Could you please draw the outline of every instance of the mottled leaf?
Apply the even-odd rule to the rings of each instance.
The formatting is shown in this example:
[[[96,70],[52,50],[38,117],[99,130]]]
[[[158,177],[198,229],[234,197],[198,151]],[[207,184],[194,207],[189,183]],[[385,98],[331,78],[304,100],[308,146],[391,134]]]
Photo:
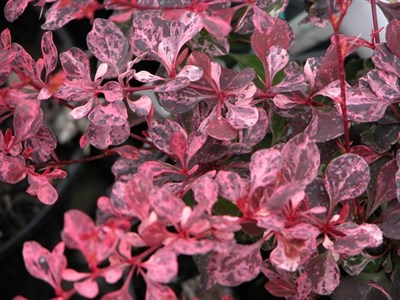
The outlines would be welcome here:
[[[219,171],[217,174],[216,179],[218,184],[219,190],[219,194],[226,199],[234,203],[242,196],[243,190],[243,183],[241,177],[236,173],[229,171]]]
[[[91,82],[90,75],[90,68],[89,61],[86,55],[83,51],[78,48],[72,48],[66,52],[60,53],[60,59],[64,72],[66,73],[69,80],[82,80],[86,83]]]
[[[161,188],[154,188],[150,193],[148,197],[151,204],[154,210],[159,217],[163,219],[168,220],[170,224],[175,224],[180,218],[182,211],[185,206],[184,202],[176,196]]]
[[[394,55],[383,42],[382,44],[377,45],[371,58],[375,66],[379,69],[388,72],[393,73],[400,77],[400,58]]]
[[[335,227],[335,228],[345,235],[337,237],[333,247],[334,252],[346,255],[356,255],[362,252],[363,249],[368,248],[372,248],[377,247],[382,244],[383,239],[382,232],[377,225],[373,224],[367,224],[365,223],[360,225],[348,222]]]
[[[51,285],[54,289],[58,290],[61,288],[62,274],[67,265],[67,260],[63,253],[64,251],[64,243],[62,242],[58,243],[51,253],[44,248],[38,243],[34,241],[29,241],[24,243],[22,253],[24,259],[25,265],[28,271],[32,276],[45,281]]]
[[[328,141],[342,135],[344,131],[342,118],[340,114],[336,110],[324,111],[316,109],[313,109],[312,119],[307,127],[304,131],[309,137],[313,141],[319,143]]]
[[[32,0],[8,0],[4,8],[4,16],[8,22],[13,22],[21,15],[22,15],[26,8],[29,2],[34,1]]]
[[[147,270],[146,276],[151,280],[160,283],[168,283],[177,275],[178,271],[178,263],[176,255],[173,251],[167,250],[164,247],[153,254],[147,261],[142,264]]]
[[[320,161],[320,156],[318,148],[316,144],[310,140],[306,134],[300,134],[289,140],[281,150],[282,155],[284,158],[290,180],[294,180],[306,184],[312,183],[318,172]]]
[[[49,74],[55,69],[57,64],[58,54],[57,49],[53,41],[52,32],[45,32],[42,37],[41,46],[42,51],[46,69],[46,78],[48,78]]]
[[[256,124],[258,120],[259,114],[258,115],[258,110],[256,107],[250,106],[231,105],[227,103],[226,104],[228,110],[227,114],[227,118],[230,124],[236,129],[250,128]]]
[[[43,120],[43,112],[40,107],[40,103],[35,101],[26,101],[16,106],[14,113],[14,117],[13,122],[14,132],[15,138],[13,142],[15,144],[33,136],[38,132],[42,124]]]
[[[312,286],[312,290],[316,293],[322,295],[327,295],[331,294],[340,283],[340,276],[339,269],[331,252],[327,251],[317,255],[311,259],[306,263],[304,267]]]
[[[161,120],[157,120],[153,121],[150,127],[149,133],[155,146],[159,149],[166,153],[171,155],[174,154],[170,143],[173,135],[176,131],[180,133],[187,139],[187,135],[183,128],[177,123],[171,120],[167,119],[163,119]]]
[[[0,180],[5,183],[15,184],[24,179],[26,176],[27,171],[25,167],[25,159],[21,156],[8,156],[0,152]]]
[[[229,286],[235,286],[253,279],[259,274],[262,261],[258,244],[250,245],[241,245],[237,244],[232,249],[229,254],[230,255],[214,253],[209,257],[207,269],[209,275],[217,282],[222,285]]]
[[[41,126],[36,135],[26,140],[25,147],[32,147],[33,150],[32,155],[32,161],[36,163],[42,163],[46,161],[51,157],[51,153],[55,150],[57,145],[57,141],[55,136],[53,132],[45,125],[41,125]]]
[[[127,100],[128,105],[131,110],[139,116],[141,117],[145,117],[148,116],[151,110],[152,106],[152,102],[151,98],[145,95],[142,95],[138,100],[132,101],[128,99]]]
[[[263,149],[256,152],[252,155],[251,161],[249,166],[251,174],[251,185],[252,191],[259,187],[263,187],[267,185],[275,180],[278,173],[281,169],[283,165],[283,158],[281,154],[278,150],[274,149]]]
[[[357,197],[363,193],[367,187],[370,178],[370,174],[368,165],[363,158],[355,154],[344,154],[331,161],[327,168],[325,175],[325,186],[330,198],[330,202],[332,209],[339,201],[348,200]]]

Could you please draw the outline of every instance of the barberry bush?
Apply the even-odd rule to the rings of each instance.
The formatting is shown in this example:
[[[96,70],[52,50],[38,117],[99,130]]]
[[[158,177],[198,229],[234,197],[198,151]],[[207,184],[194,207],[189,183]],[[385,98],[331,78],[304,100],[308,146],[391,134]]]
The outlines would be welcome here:
[[[173,299],[177,297],[169,285],[178,273],[178,255],[195,256],[205,290],[216,284],[231,287],[250,281],[262,273],[267,279],[265,287],[271,294],[289,299],[313,299],[321,295],[335,295],[336,299],[367,298],[373,294],[392,299],[399,293],[400,241],[400,151],[398,145],[400,130],[400,4],[370,0],[375,27],[370,40],[339,34],[339,28],[352,1],[342,0],[315,1],[309,9],[306,21],[319,26],[332,26],[334,33],[323,57],[310,57],[304,62],[292,62],[288,53],[295,37],[288,23],[279,17],[288,4],[288,0],[203,0],[103,0],[8,0],[4,12],[5,19],[13,23],[32,3],[44,10],[43,34],[41,44],[42,58],[34,60],[21,45],[14,43],[8,28],[1,33],[0,68],[0,180],[13,185],[27,178],[29,186],[26,192],[49,206],[59,198],[51,181],[67,177],[64,165],[119,155],[112,168],[115,179],[110,195],[98,198],[98,214],[95,222],[79,209],[65,212],[61,242],[50,251],[33,241],[25,242],[22,252],[28,272],[49,283],[55,290],[55,299],[68,299],[76,294],[93,299],[99,294],[98,280],[102,278],[109,284],[123,281],[120,289],[106,294],[102,299],[131,299],[130,284],[139,275],[147,285],[146,299]],[[77,160],[60,161],[57,157],[57,140],[51,128],[43,122],[47,102],[56,102],[70,109],[69,118],[86,120],[87,127],[80,139],[80,146],[100,149],[102,154]],[[59,54],[51,33],[72,21],[89,17],[93,27],[87,34],[87,49],[72,48]],[[373,50],[372,58],[350,74],[346,58],[362,46]],[[87,271],[69,269],[64,252],[65,247],[82,252],[87,264]],[[383,10],[388,20],[385,43],[376,21],[376,6]],[[148,59],[159,63],[159,71],[137,70],[137,64]],[[234,52],[235,39],[251,46],[248,54],[240,55]],[[109,19],[94,17],[99,10],[111,11]],[[139,133],[131,128],[145,122],[147,129]],[[131,140],[139,141],[143,147],[132,146]],[[232,60],[240,63],[233,68]]]

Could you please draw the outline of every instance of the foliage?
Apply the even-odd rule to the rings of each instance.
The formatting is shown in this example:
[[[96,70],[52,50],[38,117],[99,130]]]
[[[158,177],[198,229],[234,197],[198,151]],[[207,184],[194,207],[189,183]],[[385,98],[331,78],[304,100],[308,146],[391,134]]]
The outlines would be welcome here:
[[[380,43],[377,27],[370,41],[338,34],[338,28],[351,2],[346,0],[312,2],[307,20],[319,26],[331,24],[335,31],[324,57],[310,57],[302,64],[291,61],[288,52],[295,37],[287,22],[277,17],[288,6],[285,0],[258,1],[248,0],[228,1],[98,0],[8,0],[4,16],[10,23],[19,17],[30,2],[46,9],[41,48],[43,57],[35,61],[20,44],[12,43],[9,29],[1,33],[0,62],[0,123],[13,125],[0,132],[0,180],[14,185],[27,178],[29,185],[27,192],[46,204],[53,204],[58,196],[52,182],[68,175],[61,167],[79,161],[59,161],[56,156],[57,140],[51,128],[44,124],[44,103],[54,101],[69,108],[71,119],[86,119],[89,125],[79,141],[82,148],[90,145],[104,151],[100,158],[113,154],[120,155],[113,168],[115,181],[110,195],[98,198],[99,217],[96,222],[79,210],[65,212],[62,241],[50,252],[34,241],[25,242],[23,252],[26,266],[31,275],[46,281],[54,288],[56,299],[68,299],[75,294],[94,299],[99,293],[98,278],[111,284],[124,279],[121,289],[107,294],[102,299],[132,299],[128,287],[133,276],[143,276],[147,286],[146,299],[175,299],[176,295],[168,284],[178,275],[178,255],[200,256],[204,266],[199,269],[207,289],[216,284],[235,286],[253,279],[261,273],[269,280],[264,287],[274,295],[292,299],[312,299],[320,295],[343,295],[354,298],[360,291],[345,288],[351,280],[390,299],[397,287],[400,211],[400,151],[398,147],[400,115],[400,55],[397,43],[400,35],[399,4],[378,3],[390,22],[386,32],[386,43]],[[51,33],[72,20],[90,18],[93,28],[87,35],[87,50],[74,48],[59,54]],[[346,83],[344,59],[360,47],[373,49],[372,67]],[[64,247],[81,251],[87,263],[87,272],[69,269],[64,254]],[[247,58],[229,51],[232,34],[250,42],[253,54]],[[143,60],[157,61],[161,65],[157,74],[134,68]],[[162,119],[149,96],[140,96],[143,90],[153,91],[159,104],[170,114]],[[241,70],[228,69],[218,57],[226,54],[240,62]],[[147,129],[141,137],[131,131],[131,123],[147,123]],[[94,18],[96,11],[105,9],[113,12],[109,19]],[[242,243],[234,237],[239,231],[251,236],[251,243]],[[365,271],[370,262],[376,262],[380,276]],[[129,139],[138,139],[145,146],[137,148],[129,144]],[[90,63],[90,55],[97,59],[97,70]],[[131,86],[132,78],[145,85],[138,87]],[[72,288],[66,289],[63,281],[72,282]]]

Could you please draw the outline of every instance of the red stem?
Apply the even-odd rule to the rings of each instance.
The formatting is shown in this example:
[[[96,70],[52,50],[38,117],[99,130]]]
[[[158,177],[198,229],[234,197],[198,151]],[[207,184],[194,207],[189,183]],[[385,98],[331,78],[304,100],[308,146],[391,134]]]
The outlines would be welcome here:
[[[346,84],[345,79],[344,58],[342,54],[342,50],[340,41],[339,30],[341,24],[349,6],[351,2],[345,1],[344,5],[340,5],[341,9],[340,13],[340,17],[337,19],[330,9],[329,12],[332,26],[334,31],[334,35],[336,46],[336,50],[338,61],[339,72],[340,88],[340,105],[342,112],[342,117],[344,130],[345,144],[345,148],[347,153],[351,152],[350,151],[350,141],[349,126],[347,110],[346,99],[346,90],[345,88]],[[341,0],[339,4],[343,4]]]
[[[373,20],[374,31],[372,35],[372,39],[371,39],[373,44],[380,43],[379,27],[377,17],[376,5],[376,1],[375,0],[371,0],[371,8]]]
[[[50,167],[71,165],[78,163],[83,163],[92,161],[104,158],[113,154],[116,153],[111,150],[107,150],[105,153],[90,157],[88,157],[80,159],[72,160],[58,161],[54,161],[40,164],[32,165],[36,168]]]

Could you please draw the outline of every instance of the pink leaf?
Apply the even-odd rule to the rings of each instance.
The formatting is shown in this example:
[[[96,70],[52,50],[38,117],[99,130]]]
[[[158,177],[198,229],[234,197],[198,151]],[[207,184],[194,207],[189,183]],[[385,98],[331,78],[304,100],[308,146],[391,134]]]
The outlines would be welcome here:
[[[164,81],[164,78],[154,75],[147,71],[143,70],[144,71],[135,72],[133,75],[135,79],[141,82],[146,83],[158,81]]]
[[[226,199],[234,203],[242,196],[244,187],[242,186],[244,185],[240,176],[237,174],[233,172],[229,171],[219,171],[217,174],[216,178],[219,188],[219,194]]]
[[[30,185],[31,186],[27,189],[27,193],[31,195],[37,195],[38,199],[43,203],[47,205],[51,205],[55,203],[56,202],[58,198],[58,194],[56,189],[52,186],[49,180],[46,176],[30,174],[28,174],[28,181]]]
[[[198,204],[196,208],[199,206],[204,208],[211,216],[213,206],[218,199],[218,184],[212,179],[208,176],[202,176],[194,182],[192,188],[194,195],[195,200]]]
[[[224,20],[223,19],[216,16],[210,16],[206,13],[201,14],[201,16],[203,23],[205,31],[206,30],[211,34],[217,37],[223,37],[227,36],[230,32],[231,31],[231,27],[229,23]]]
[[[98,294],[99,292],[99,288],[97,284],[93,279],[89,278],[81,282],[75,282],[74,285],[75,290],[81,295],[87,298],[91,299],[95,298]]]
[[[127,111],[125,106],[122,101],[114,101],[106,105],[99,105],[95,106],[93,110],[89,113],[88,118],[90,122],[96,125],[103,126],[120,126],[125,124],[127,120]]]
[[[201,68],[196,66],[190,65],[185,65],[181,71],[175,76],[180,77],[188,78],[191,82],[200,80],[203,74],[203,72]]]
[[[175,252],[180,254],[189,255],[199,255],[206,254],[211,251],[214,250],[215,244],[213,241],[207,240],[185,239],[178,239],[173,242],[173,247]]]
[[[290,109],[302,103],[290,97],[286,96],[282,94],[278,94],[273,97],[273,102],[278,108],[285,109]]]
[[[57,49],[53,41],[52,32],[47,31],[43,34],[42,38],[41,47],[45,64],[46,70],[46,78],[48,78],[49,74],[55,69],[57,64],[58,54]]]
[[[328,295],[332,293],[339,284],[340,278],[339,269],[335,261],[331,252],[327,251],[325,253],[318,255],[313,258],[309,260],[305,266],[305,270],[311,283],[313,291],[318,294],[323,295]]]
[[[4,15],[7,21],[11,23],[15,21],[20,15],[22,15],[26,8],[29,2],[34,1],[32,0],[8,0],[4,8]]]
[[[177,123],[171,120],[167,119],[161,120],[156,120],[152,122],[149,132],[150,136],[152,139],[155,146],[159,149],[168,154],[174,154],[170,144],[172,137],[175,132],[179,132],[186,140],[187,135],[183,128]]]
[[[0,180],[7,183],[15,184],[24,179],[26,176],[25,160],[22,156],[18,156],[14,157],[5,155],[4,153],[0,152]]]
[[[124,212],[122,209],[121,205],[126,205],[126,213],[137,217],[141,220],[146,219],[149,215],[150,211],[149,194],[152,188],[152,181],[144,177],[139,173],[137,173],[124,185],[125,189],[124,199],[121,199],[122,203],[119,204],[116,202],[114,197],[112,197],[113,202],[113,206],[119,211]],[[119,185],[118,181],[115,185]],[[127,204],[122,204],[125,202]]]
[[[227,286],[235,286],[253,279],[259,274],[262,261],[258,244],[252,245],[235,245],[229,254],[222,254],[214,253],[209,257],[207,269],[209,276],[212,276],[219,284]]]
[[[22,252],[26,268],[31,275],[47,282],[55,289],[59,291],[61,289],[62,273],[67,266],[67,262],[65,257],[63,253],[64,251],[64,243],[60,242],[51,252],[44,248],[38,243],[33,241],[29,241],[24,243]]]
[[[125,99],[124,98],[124,94],[122,89],[119,83],[115,81],[109,81],[101,87],[100,91],[104,94],[105,98],[108,102],[112,102]]]
[[[125,36],[117,26],[111,20],[97,18],[93,23],[93,27],[87,36],[87,41],[88,49],[101,61],[106,63],[114,69],[114,71],[118,74],[120,69],[124,68],[125,58],[127,57],[129,45]]]
[[[310,141],[309,137],[304,133],[296,136],[290,140],[285,145],[282,149],[281,153],[285,160],[285,165],[286,165],[290,180],[294,180],[302,183],[307,184],[311,183],[317,175],[319,167],[320,161],[320,154],[317,146],[314,142]]]
[[[146,290],[146,296],[145,300],[161,300],[159,299],[168,300],[176,300],[178,299],[172,289],[167,286],[154,282],[150,280],[146,280],[147,289]]]
[[[63,2],[57,2],[50,7],[50,9],[45,13],[46,21],[41,28],[45,30],[54,30],[58,29],[62,27],[69,22],[74,19],[75,15],[79,12],[80,7],[78,5],[84,6],[88,4],[89,0],[83,0],[79,1],[71,1],[70,4],[66,6]]]
[[[40,74],[38,70],[38,65],[32,57],[27,53],[23,47],[18,44],[14,43],[11,46],[11,50],[13,54],[13,60],[11,60],[11,65],[16,74],[20,77],[21,81],[27,80],[29,78],[32,83],[39,88],[43,87],[43,83],[40,78]]]
[[[378,69],[383,70],[387,72],[393,73],[400,77],[400,58],[392,53],[390,51],[385,43],[380,43],[382,44],[377,45],[372,56],[372,60],[374,64]]]
[[[383,99],[383,101],[396,101],[400,94],[400,80],[396,74],[390,73],[376,69],[374,69],[367,73],[368,81],[372,90],[378,97]]]
[[[196,91],[192,89],[188,88],[183,88],[185,89],[178,90],[171,92],[162,93],[158,93],[161,106],[166,110],[172,113],[177,114],[181,114],[187,112],[193,108],[197,103],[203,100],[207,99],[207,96],[203,95]]]
[[[197,131],[190,133],[187,139],[187,157],[186,159],[188,163],[190,160],[203,145],[205,144],[207,136],[202,133],[198,131]]]
[[[120,156],[125,158],[134,160],[139,159],[140,155],[138,150],[136,147],[129,145],[122,145],[124,146],[117,147],[112,149],[112,151],[118,153]]]
[[[230,123],[225,118],[219,117],[214,116],[208,124],[206,131],[208,135],[218,140],[227,141],[229,141],[236,138],[237,136],[237,132]]]
[[[333,250],[338,253],[350,256],[353,256],[359,254],[366,248],[372,248],[377,247],[382,244],[383,239],[382,232],[377,225],[373,224],[363,224],[359,225],[351,222],[348,222],[335,227],[345,236],[338,236],[333,246]]]
[[[316,238],[321,232],[315,227],[309,224],[302,223],[283,230],[281,235],[277,237],[278,243],[277,247],[271,252],[270,257],[271,262],[275,267],[286,271],[293,272],[297,270],[299,266],[310,258],[317,250]]]
[[[35,135],[39,130],[42,125],[43,119],[43,112],[40,107],[40,103],[32,101],[26,101],[16,106],[14,113],[14,119],[13,121],[15,138],[14,143],[20,142],[29,138]]]
[[[263,149],[256,152],[252,155],[251,161],[249,166],[251,174],[251,185],[252,191],[259,187],[263,187],[267,185],[275,180],[278,173],[281,169],[283,165],[283,158],[281,154],[278,150],[274,149]]]
[[[83,51],[78,48],[72,48],[66,52],[60,53],[60,59],[63,69],[67,75],[68,80],[83,80],[83,82],[87,83],[91,82],[90,75],[90,68],[89,61],[86,55]]]
[[[247,106],[231,105],[227,103],[226,102],[228,110],[227,117],[227,118],[230,124],[236,129],[250,128],[256,124],[258,120],[258,116],[259,117],[257,108],[252,106]]]
[[[268,77],[272,84],[272,81],[277,73],[281,70],[287,65],[289,61],[289,57],[287,52],[285,49],[278,45],[276,46],[274,45],[267,51],[265,63],[266,66],[268,71]]]
[[[95,89],[89,86],[85,86],[81,83],[76,81],[73,81],[69,82],[65,82],[65,84],[59,87],[55,93],[55,96],[67,101],[79,101],[86,100],[94,96],[95,94]]]
[[[292,43],[294,38],[292,30],[286,22],[278,18],[273,20],[273,25],[266,28],[265,32],[263,32],[258,29],[255,30],[252,36],[251,41],[253,48],[255,53],[258,57],[263,63],[266,70],[267,70],[267,63],[264,58],[267,56],[267,52],[271,49],[272,46],[279,46],[284,49],[289,49]]]
[[[70,249],[76,249],[81,251],[85,257],[91,269],[92,269],[109,256],[115,250],[117,239],[113,231],[105,232],[99,228],[96,228],[92,220],[84,213],[78,210],[71,210],[64,214],[64,228],[62,234],[62,239]]]
[[[167,92],[171,92],[175,91],[180,90],[186,87],[190,84],[190,82],[189,78],[183,77],[176,77],[172,79],[161,85],[156,87],[154,90],[156,92],[162,93]]]
[[[150,112],[152,107],[152,103],[151,99],[147,96],[143,95],[138,100],[134,101],[127,99],[127,102],[130,109],[139,116],[142,117],[146,117]]]
[[[239,148],[237,153],[247,153],[252,151],[251,147],[262,141],[266,134],[268,129],[268,118],[264,109],[258,108],[258,116],[259,114],[258,120],[256,124],[250,128],[242,130],[242,137],[240,143],[233,145],[232,150],[236,150],[235,147]]]
[[[161,218],[167,220],[170,224],[174,224],[180,219],[182,211],[185,207],[184,203],[181,199],[174,195],[161,188],[154,188],[150,193],[148,197],[153,208],[157,215]]]
[[[160,283],[168,283],[177,275],[178,271],[178,263],[176,255],[173,251],[167,250],[164,248],[159,250],[152,255],[147,261],[142,264],[147,270],[146,276],[151,280]]]
[[[280,186],[276,189],[274,191],[271,196],[264,195],[260,202],[260,206],[264,207],[270,211],[280,211],[283,207],[292,197],[295,198],[299,197],[300,199],[304,198],[303,190],[303,186],[296,182],[288,183]]]
[[[325,186],[330,198],[330,204],[332,208],[339,202],[357,197],[363,193],[366,189],[370,178],[370,174],[368,165],[362,157],[351,153],[349,154],[345,154],[338,157],[331,161],[327,168],[325,175]]]
[[[173,154],[177,156],[182,164],[184,164],[184,156],[186,151],[187,145],[187,137],[185,132],[177,131],[172,134],[170,140],[170,148]]]
[[[352,91],[347,97],[346,102],[348,114],[351,120],[359,122],[375,122],[381,119],[385,113],[386,109],[390,104],[389,100],[378,97],[374,94],[369,86],[367,87],[361,84],[357,88]]]
[[[81,280],[86,278],[90,276],[90,273],[86,272],[78,272],[73,269],[65,269],[62,274],[62,278],[67,281],[73,282]]]
[[[78,106],[71,110],[70,112],[70,116],[75,119],[80,119],[84,117],[92,110],[94,102],[94,98],[91,98],[87,103],[81,106]]]
[[[104,149],[111,145],[118,145],[126,141],[129,137],[130,129],[128,121],[126,119],[122,124],[122,118],[117,118],[110,121],[119,121],[115,124],[99,125],[92,123],[91,122],[87,130],[87,137],[89,138],[91,145],[99,149]]]
[[[129,292],[129,290],[130,286],[128,284],[124,284],[122,288],[116,291],[113,291],[106,294],[100,299],[102,300],[134,300],[134,299]]]
[[[52,151],[56,150],[57,143],[56,138],[53,132],[45,125],[41,125],[41,126],[36,135],[26,140],[25,144],[25,148],[28,147],[32,147],[33,150],[32,155],[32,161],[36,163],[42,163],[48,160],[51,156]]]

